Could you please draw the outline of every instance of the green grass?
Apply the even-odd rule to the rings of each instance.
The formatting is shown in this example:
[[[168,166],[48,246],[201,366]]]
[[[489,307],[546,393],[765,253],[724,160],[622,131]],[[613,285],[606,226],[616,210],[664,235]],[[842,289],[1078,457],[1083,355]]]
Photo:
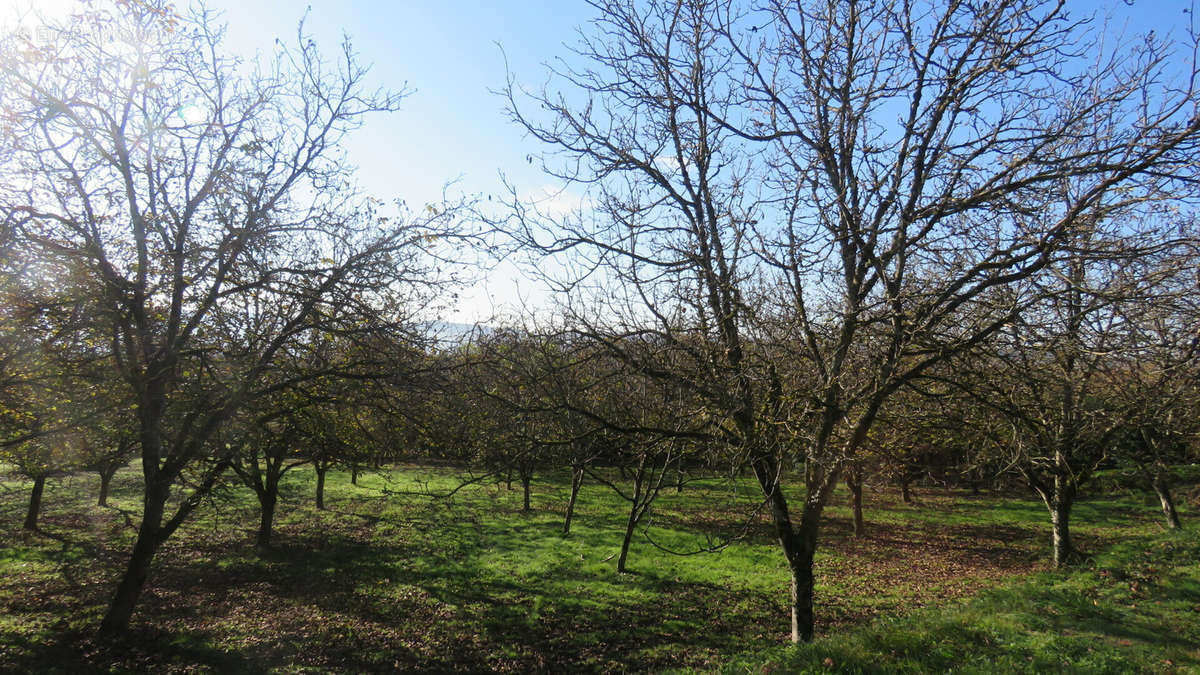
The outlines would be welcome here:
[[[1009,583],[964,602],[924,610],[902,617],[878,620],[869,625],[798,647],[777,648],[739,658],[724,667],[725,672],[848,673],[1145,673],[1200,672],[1200,541],[1189,532],[1176,532],[1118,545],[1071,572],[1038,574]]]
[[[997,664],[1015,672],[1036,672],[1064,662],[1117,672],[1196,662],[1186,646],[1151,640],[1146,625],[1186,618],[1181,608],[1196,608],[1196,569],[1179,562],[1196,549],[1188,535],[1164,539],[1153,497],[1137,495],[1080,504],[1073,529],[1083,549],[1119,556],[1140,546],[1157,547],[1145,562],[1098,562],[1073,576],[1042,571],[1049,540],[1044,507],[1029,500],[925,491],[916,505],[905,505],[889,492],[867,495],[868,537],[853,539],[843,494],[830,507],[817,560],[818,643],[801,651],[780,648],[787,636],[786,569],[766,522],[755,522],[744,539],[716,553],[682,557],[660,551],[639,534],[630,556],[631,574],[615,573],[627,505],[602,485],[584,484],[570,537],[559,535],[568,482],[566,475],[538,476],[531,513],[521,513],[521,492],[492,482],[467,487],[448,499],[431,499],[413,492],[450,490],[459,478],[447,470],[405,466],[349,484],[348,474],[329,474],[325,512],[314,509],[312,471],[300,468],[286,477],[273,550],[263,553],[253,547],[258,505],[249,491],[231,488],[202,508],[161,551],[135,617],[133,634],[120,645],[99,644],[91,637],[130,545],[139,502],[136,471],[118,473],[109,509],[93,506],[97,479],[80,474],[49,485],[40,533],[21,531],[27,485],[9,478],[0,483],[0,668],[53,672],[357,672],[413,669],[479,671],[598,671],[732,668],[738,670],[825,668],[825,658],[845,672],[979,670]],[[736,532],[757,501],[750,481],[695,481],[683,492],[665,491],[654,511],[652,535],[661,546],[693,551],[711,543],[707,535]],[[1108,613],[1142,638],[1115,635],[1112,650],[1092,645],[1097,620]],[[1142,578],[1136,593],[1174,593],[1174,605],[1131,600],[1102,588]],[[985,591],[982,598],[963,605],[963,598]],[[1089,573],[1100,590],[1085,585]]]

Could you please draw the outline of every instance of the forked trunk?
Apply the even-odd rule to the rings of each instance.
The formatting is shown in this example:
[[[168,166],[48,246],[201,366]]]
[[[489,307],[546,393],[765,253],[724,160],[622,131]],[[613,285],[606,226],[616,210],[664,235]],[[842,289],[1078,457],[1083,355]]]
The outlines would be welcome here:
[[[572,473],[571,491],[565,514],[563,528],[562,532],[564,537],[569,535],[575,506],[577,499],[584,477],[584,469],[581,467],[574,467]]]
[[[805,501],[798,528],[792,524],[786,499],[779,487],[776,474],[778,469],[770,459],[761,459],[753,463],[755,474],[766,499],[778,539],[788,564],[791,578],[791,640],[795,643],[812,641],[814,634],[814,594],[815,578],[812,564],[817,545],[818,527],[825,502],[836,480],[836,471],[821,481],[811,474],[805,477],[812,497]]]
[[[34,479],[34,483],[30,497],[27,513],[24,523],[24,528],[28,530],[37,530],[40,510],[45,483],[45,476],[39,476]]]
[[[1036,479],[1033,473],[1026,474],[1033,488],[1042,499],[1049,512],[1052,529],[1052,559],[1054,567],[1062,568],[1082,558],[1074,548],[1070,533],[1070,515],[1077,493],[1077,486],[1071,473],[1066,452],[1061,449],[1055,451],[1055,471],[1050,481]]]
[[[793,643],[812,641],[815,632],[814,599],[815,576],[812,565],[817,543],[817,531],[815,518],[806,524],[807,518],[802,518],[802,523],[789,542],[784,544],[785,554],[788,560],[791,577],[791,639]]]

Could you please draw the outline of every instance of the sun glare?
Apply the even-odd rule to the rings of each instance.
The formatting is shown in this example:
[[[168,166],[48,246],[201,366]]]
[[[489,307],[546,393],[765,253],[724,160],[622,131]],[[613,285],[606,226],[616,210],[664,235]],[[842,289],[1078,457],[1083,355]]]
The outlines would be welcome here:
[[[174,111],[170,117],[170,123],[175,126],[189,126],[202,123],[206,120],[206,112],[203,107],[193,102],[188,102],[181,105]]]
[[[86,3],[76,0],[0,0],[0,26],[5,31],[22,30],[29,33],[31,38],[36,38],[38,29],[49,23],[60,21],[72,13],[86,7]]]

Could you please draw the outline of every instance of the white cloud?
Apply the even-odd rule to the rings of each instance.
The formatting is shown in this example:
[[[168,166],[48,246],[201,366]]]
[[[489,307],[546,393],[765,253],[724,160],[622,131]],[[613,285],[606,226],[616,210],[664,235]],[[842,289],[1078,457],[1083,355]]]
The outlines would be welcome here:
[[[541,214],[551,217],[561,217],[592,208],[591,199],[585,195],[551,185],[543,185],[526,193],[523,201],[534,204]]]

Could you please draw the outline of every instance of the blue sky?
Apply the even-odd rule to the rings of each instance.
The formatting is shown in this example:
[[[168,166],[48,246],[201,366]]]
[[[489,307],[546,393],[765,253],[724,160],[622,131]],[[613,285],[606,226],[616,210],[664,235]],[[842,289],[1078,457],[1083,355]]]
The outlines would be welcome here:
[[[363,63],[371,64],[370,82],[375,85],[412,90],[396,114],[374,117],[348,140],[347,153],[359,167],[359,179],[365,190],[381,199],[403,198],[414,210],[439,199],[446,184],[454,180],[451,190],[472,194],[501,193],[500,171],[529,195],[545,195],[554,186],[525,158],[536,150],[520,129],[506,121],[503,98],[493,93],[505,83],[505,60],[519,81],[537,86],[546,78],[543,64],[566,53],[563,43],[574,43],[577,26],[587,23],[594,10],[581,0],[535,0],[482,2],[387,2],[314,0],[308,7],[305,26],[327,53],[335,50],[343,35],[349,36]],[[282,0],[215,0],[208,5],[224,14],[231,48],[249,55],[256,49],[270,50],[275,37],[292,38],[306,5]],[[445,318],[458,321],[479,321],[518,303],[544,304],[545,294],[511,265],[503,264],[461,295],[463,301]]]
[[[343,33],[350,37],[363,62],[371,65],[371,83],[393,88],[405,86],[413,91],[397,114],[376,117],[350,140],[349,152],[361,168],[360,178],[367,189],[381,197],[400,196],[415,207],[438,196],[445,181],[456,180],[469,193],[498,189],[497,173],[501,168],[523,183],[541,181],[525,160],[530,148],[521,131],[504,120],[502,99],[488,91],[502,87],[505,77],[504,54],[522,81],[541,82],[542,63],[565,51],[561,44],[573,41],[575,27],[587,21],[592,9],[583,2],[540,0],[517,2],[332,2],[312,1],[305,25],[327,52],[335,51]],[[218,0],[210,3],[229,22],[229,44],[240,52],[270,49],[275,36],[292,37],[305,4],[280,0]]]
[[[589,20],[594,10],[581,0],[419,1],[314,0],[308,3],[283,0],[209,0],[204,4],[227,24],[226,49],[245,58],[273,52],[275,38],[294,43],[299,20],[305,17],[304,29],[328,56],[336,57],[343,35],[349,37],[362,64],[371,65],[367,86],[412,91],[395,114],[371,116],[346,142],[347,157],[359,167],[358,180],[366,192],[383,200],[404,199],[413,211],[440,199],[444,186],[465,194],[501,194],[501,171],[527,195],[545,195],[554,186],[525,157],[538,150],[505,118],[503,98],[491,92],[505,85],[505,59],[520,83],[539,85],[546,78],[543,64],[567,53],[564,44],[575,42],[576,28]],[[540,305],[544,296],[513,267],[505,264],[489,275],[484,282],[462,293],[463,303],[447,319],[465,321],[489,318],[493,311],[523,300]],[[16,16],[30,29],[48,18],[62,17],[81,4],[78,0],[0,0],[0,25],[10,25]]]
[[[351,161],[359,166],[359,181],[367,192],[382,199],[402,198],[415,210],[438,198],[447,182],[457,181],[453,189],[474,195],[500,192],[499,174],[502,170],[525,193],[535,196],[555,187],[525,158],[542,150],[505,118],[502,98],[488,91],[504,86],[506,60],[518,82],[536,88],[546,79],[545,63],[570,56],[566,46],[576,42],[576,29],[587,24],[596,11],[582,0],[405,0],[399,1],[313,0],[309,3],[280,0],[210,0],[206,5],[221,13],[228,26],[227,47],[245,57],[272,51],[275,38],[293,40],[299,19],[307,14],[305,27],[327,54],[335,54],[343,35],[349,36],[363,64],[371,64],[370,85],[413,90],[397,114],[376,116],[350,138],[346,148]],[[1135,33],[1153,29],[1162,34],[1186,29],[1192,0],[1070,0],[1072,12],[1089,13],[1103,7],[1112,13],[1111,26]],[[512,304],[524,296],[537,305],[542,295],[507,264],[490,275],[485,284],[466,291],[463,307],[448,318],[462,320],[487,317],[494,305]],[[72,0],[0,0],[0,18],[30,6],[51,15],[77,3]]]
[[[360,181],[369,192],[381,198],[403,197],[414,209],[438,197],[447,181],[458,180],[454,188],[469,193],[495,193],[501,189],[498,173],[502,171],[529,195],[543,195],[556,189],[525,157],[542,150],[504,117],[502,98],[488,91],[504,86],[505,60],[518,82],[536,88],[546,79],[545,63],[571,56],[567,47],[576,42],[576,34],[597,12],[583,0],[407,0],[389,2],[314,0],[309,4],[279,0],[210,0],[209,6],[222,12],[229,25],[230,46],[247,55],[258,49],[269,50],[275,37],[292,38],[298,21],[308,7],[306,27],[327,50],[334,51],[343,33],[350,37],[363,62],[372,64],[371,81],[382,86],[406,86],[413,91],[397,114],[377,117],[350,139],[348,153],[360,167]],[[1110,27],[1133,34],[1154,30],[1162,34],[1186,29],[1193,0],[1069,0],[1072,13],[1110,12]],[[487,318],[494,309],[525,301],[535,306],[544,303],[545,294],[511,265],[502,265],[481,284],[463,293],[464,303],[449,318],[459,320]]]

